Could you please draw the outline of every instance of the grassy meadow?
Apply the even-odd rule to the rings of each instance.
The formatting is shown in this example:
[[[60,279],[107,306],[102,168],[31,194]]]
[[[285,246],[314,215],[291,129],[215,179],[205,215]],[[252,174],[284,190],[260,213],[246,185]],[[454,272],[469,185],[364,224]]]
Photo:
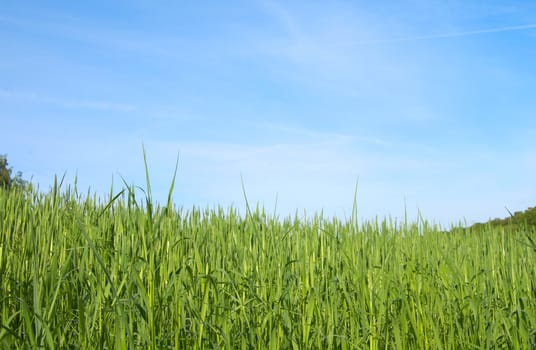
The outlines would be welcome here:
[[[75,187],[54,185],[47,193],[23,189],[0,190],[0,349],[388,349],[529,349],[536,346],[536,232],[530,228],[511,230],[489,227],[477,230],[454,229],[447,233],[420,220],[414,223],[398,223],[384,219],[358,223],[356,215],[346,221],[314,214],[307,217],[273,218],[258,207],[240,215],[234,208],[186,209],[153,204],[149,188],[141,198],[131,186],[101,199],[90,193],[79,193]]]

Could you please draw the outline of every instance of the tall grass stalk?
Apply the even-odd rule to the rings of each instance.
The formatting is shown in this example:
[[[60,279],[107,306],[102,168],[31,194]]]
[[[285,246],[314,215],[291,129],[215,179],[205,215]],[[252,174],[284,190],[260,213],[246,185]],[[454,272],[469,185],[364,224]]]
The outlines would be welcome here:
[[[277,219],[269,215],[260,206],[248,207],[247,215],[241,216],[235,208],[173,208],[170,199],[163,208],[152,202],[148,171],[145,198],[138,199],[134,187],[130,186],[101,200],[90,193],[83,195],[76,189],[56,181],[48,193],[0,189],[0,348],[19,349],[33,348],[194,349],[208,348],[247,349],[447,349],[536,348],[536,271],[535,232],[527,228],[510,231],[490,228],[473,232],[453,229],[447,234],[421,220],[414,224],[384,219],[358,223],[355,206],[349,221],[315,215]]]

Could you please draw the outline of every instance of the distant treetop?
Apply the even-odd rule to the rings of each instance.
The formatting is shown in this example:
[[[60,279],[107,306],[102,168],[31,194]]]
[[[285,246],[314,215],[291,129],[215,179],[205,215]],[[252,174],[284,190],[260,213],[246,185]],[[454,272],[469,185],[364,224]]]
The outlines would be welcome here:
[[[485,223],[478,223],[472,226],[472,228],[482,228],[487,225],[491,225],[497,227],[516,227],[525,226],[532,227],[536,228],[536,207],[530,207],[524,211],[517,211],[512,214],[510,212],[510,216],[502,219],[497,218],[489,221]]]
[[[13,177],[12,175],[13,171],[12,167],[10,167],[7,159],[7,155],[0,155],[0,187],[6,188],[19,187],[19,186],[23,187],[27,184],[22,178],[22,174],[19,170]]]

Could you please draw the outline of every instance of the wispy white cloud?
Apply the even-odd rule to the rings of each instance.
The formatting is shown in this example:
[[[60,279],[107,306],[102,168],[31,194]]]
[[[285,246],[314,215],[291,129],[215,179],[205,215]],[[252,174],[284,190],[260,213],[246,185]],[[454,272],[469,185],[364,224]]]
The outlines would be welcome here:
[[[274,22],[280,26],[280,32],[272,31],[257,34],[261,39],[251,46],[266,58],[267,64],[282,79],[321,96],[335,96],[361,102],[359,106],[366,113],[356,114],[361,118],[367,119],[367,109],[376,117],[388,120],[393,119],[421,122],[437,119],[439,115],[425,96],[430,75],[422,73],[423,61],[428,58],[417,51],[401,51],[397,48],[379,44],[361,45],[365,42],[379,42],[388,38],[387,29],[403,28],[402,24],[392,23],[386,28],[379,26],[377,17],[355,9],[338,6],[326,6],[310,9],[305,15],[288,3],[269,1],[263,1],[261,7]]]
[[[357,42],[359,44],[389,43],[408,41],[419,41],[423,40],[444,39],[480,35],[494,33],[508,32],[517,31],[524,31],[534,29],[536,29],[536,24],[523,24],[525,25],[505,26],[497,27],[485,29],[481,29],[461,31],[454,32],[440,33],[428,35],[420,35],[405,37],[395,38],[397,37],[370,41]]]
[[[194,142],[162,142],[156,139],[146,140],[150,163],[155,164],[156,173],[164,164],[168,169],[162,181],[167,183],[176,154],[180,151],[180,163],[175,201],[180,205],[233,205],[243,210],[244,204],[241,183],[242,176],[250,203],[260,202],[269,211],[278,198],[278,213],[285,216],[303,208],[309,213],[321,211],[330,216],[335,215],[343,218],[351,212],[354,187],[359,178],[358,205],[360,218],[365,219],[388,215],[402,219],[406,209],[411,219],[416,218],[418,209],[427,218],[436,220],[445,225],[467,219],[469,223],[500,214],[505,204],[516,208],[531,204],[529,196],[519,192],[519,186],[508,183],[509,176],[505,171],[496,172],[493,164],[502,163],[526,171],[531,168],[530,154],[501,154],[487,160],[486,150],[442,151],[421,153],[401,144],[382,152],[360,146],[359,139],[331,138],[327,135],[262,145],[251,143],[198,141]],[[526,175],[517,179],[527,187],[531,181]],[[162,188],[160,196],[165,199],[167,188]]]
[[[249,201],[254,203],[258,201],[268,209],[273,207],[277,195],[279,213],[285,215],[304,208],[310,213],[322,210],[327,214],[343,217],[351,212],[354,187],[359,178],[359,199],[360,215],[364,218],[371,218],[377,215],[403,216],[405,197],[413,203],[419,198],[426,198],[422,191],[429,191],[433,184],[418,183],[427,177],[436,180],[436,186],[441,180],[441,174],[453,168],[455,164],[414,154],[390,153],[380,153],[359,147],[360,140],[340,138],[336,139],[317,137],[304,140],[275,143],[265,145],[212,142],[160,142],[156,140],[148,140],[147,147],[155,163],[170,163],[178,150],[180,154],[180,166],[177,196],[178,202],[188,205],[188,197],[203,199],[196,204],[231,204],[243,208],[243,200],[240,180],[243,176]],[[414,205],[408,211],[415,214]]]
[[[303,8],[296,9],[289,3],[270,0],[261,0],[261,7],[280,27],[283,34],[275,32],[268,34],[265,40],[260,40],[256,47],[267,55],[293,66],[294,70],[289,74],[289,78],[296,77],[306,82],[307,85],[333,91],[342,95],[348,94],[359,97],[375,95],[381,91],[388,96],[403,96],[408,107],[415,110],[415,106],[426,106],[426,102],[418,97],[429,83],[429,74],[423,74],[422,69],[434,55],[430,50],[417,45],[405,47],[386,45],[392,43],[417,42],[507,32],[536,30],[534,23],[467,30],[459,30],[419,35],[414,32],[424,28],[412,28],[402,20],[397,21],[386,14],[385,18],[375,16],[370,13],[340,6],[324,6],[315,10],[306,9],[306,15],[301,14]],[[433,32],[433,28],[426,28],[426,32]],[[438,66],[436,73],[440,71]]]
[[[137,109],[135,105],[110,101],[87,100],[83,99],[72,99],[60,98],[39,94],[23,92],[15,92],[0,89],[0,98],[6,99],[12,101],[50,104],[69,109],[82,109],[106,111],[117,112],[131,112]]]
[[[355,120],[361,120],[365,128],[373,121],[398,122],[404,125],[428,125],[447,120],[463,122],[455,106],[464,103],[463,90],[473,83],[500,86],[519,80],[512,73],[515,68],[503,65],[500,57],[485,65],[478,63],[490,57],[485,48],[476,46],[469,50],[456,50],[452,47],[432,45],[430,41],[515,32],[536,32],[536,24],[532,23],[507,26],[464,28],[470,21],[461,21],[458,9],[445,18],[438,18],[436,26],[432,21],[416,24],[413,17],[397,18],[387,11],[384,18],[361,9],[339,3],[322,6],[299,6],[294,3],[280,1],[260,0],[260,7],[276,26],[276,30],[266,30],[254,32],[260,39],[250,47],[266,58],[266,64],[277,78],[301,89],[324,98],[333,96],[343,104],[348,102],[355,111]],[[334,103],[334,118],[337,118],[338,105]],[[443,15],[439,10],[437,16]],[[480,20],[473,23],[484,23]]]
[[[341,211],[351,200],[351,195],[347,195],[357,178],[356,167],[365,172],[364,160],[354,159],[350,152],[342,145],[325,141],[315,143],[299,144],[281,143],[264,146],[209,142],[169,143],[151,142],[154,153],[169,159],[178,148],[181,155],[181,183],[187,187],[183,192],[190,192],[203,199],[206,204],[232,204],[242,207],[243,201],[240,181],[243,176],[248,198],[252,202],[262,202],[269,208],[274,205],[274,200],[278,195],[280,212],[288,214],[297,209],[318,210],[323,208],[327,211]],[[345,189],[347,183],[350,187]]]
[[[373,135],[362,135],[329,131],[323,131],[315,130],[301,126],[282,123],[271,123],[260,123],[260,125],[263,129],[272,131],[284,136],[288,139],[296,140],[300,139],[322,141],[328,141],[333,144],[362,144],[385,147],[392,147],[393,143],[385,138]]]

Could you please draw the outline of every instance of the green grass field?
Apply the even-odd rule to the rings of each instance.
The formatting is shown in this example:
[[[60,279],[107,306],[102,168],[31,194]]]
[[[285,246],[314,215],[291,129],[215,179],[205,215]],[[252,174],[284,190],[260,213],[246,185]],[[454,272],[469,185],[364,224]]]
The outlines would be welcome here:
[[[102,200],[91,194],[80,194],[73,188],[55,186],[48,193],[0,189],[0,348],[5,349],[221,349],[528,349],[536,347],[536,255],[533,229],[486,228],[478,230],[455,230],[445,233],[421,221],[414,224],[380,221],[359,223],[355,216],[346,222],[316,215],[282,219],[267,216],[260,207],[240,216],[234,208],[199,209],[188,210],[151,204],[150,191],[142,198],[135,197],[132,187]]]

